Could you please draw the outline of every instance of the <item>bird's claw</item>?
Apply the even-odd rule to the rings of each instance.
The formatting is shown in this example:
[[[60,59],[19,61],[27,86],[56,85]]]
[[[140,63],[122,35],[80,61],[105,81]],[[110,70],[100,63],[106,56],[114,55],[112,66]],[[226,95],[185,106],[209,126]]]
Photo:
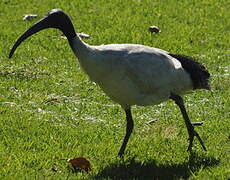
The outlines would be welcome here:
[[[121,159],[124,155],[124,151],[119,150],[121,151],[118,152],[118,155]]]
[[[187,151],[191,151],[192,149],[193,141],[195,136],[196,136],[200,143],[204,151],[208,151],[207,150],[204,144],[204,143],[197,132],[195,131],[193,125],[189,133],[189,140],[188,138],[189,142],[189,145]]]

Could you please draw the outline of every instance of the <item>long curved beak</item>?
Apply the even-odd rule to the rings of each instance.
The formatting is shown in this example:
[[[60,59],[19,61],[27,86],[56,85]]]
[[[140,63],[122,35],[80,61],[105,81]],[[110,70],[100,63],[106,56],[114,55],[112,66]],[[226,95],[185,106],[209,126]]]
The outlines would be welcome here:
[[[9,54],[9,58],[11,58],[13,55],[18,46],[25,40],[29,37],[38,32],[44,29],[51,28],[56,28],[60,30],[64,33],[68,40],[69,40],[77,35],[76,34],[72,23],[70,19],[67,14],[65,14],[62,10],[58,9],[52,9],[46,16],[31,27],[20,36],[12,48]]]
[[[21,35],[13,46],[9,54],[9,58],[11,58],[13,55],[18,46],[25,40],[29,37],[38,32],[44,29],[50,28],[50,24],[49,21],[50,21],[48,17],[46,17],[42,19],[31,27]]]

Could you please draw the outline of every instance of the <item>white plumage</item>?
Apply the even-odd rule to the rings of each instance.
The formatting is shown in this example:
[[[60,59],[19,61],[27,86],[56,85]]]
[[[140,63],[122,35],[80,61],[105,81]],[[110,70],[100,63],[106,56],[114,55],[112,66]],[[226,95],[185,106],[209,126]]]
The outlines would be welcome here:
[[[184,70],[179,61],[169,55],[164,51],[159,49],[141,45],[131,44],[116,44],[97,46],[90,46],[83,42],[77,36],[74,40],[73,50],[78,58],[82,68],[88,75],[92,81],[95,81],[110,98],[121,105],[125,110],[132,105],[149,105],[158,104],[166,100],[170,97],[171,92],[178,94],[182,94],[192,89],[192,83],[188,73]]]
[[[58,28],[65,34],[72,49],[79,61],[82,68],[92,81],[96,82],[107,95],[114,101],[120,104],[125,111],[127,123],[126,134],[119,152],[119,156],[123,155],[133,128],[133,121],[131,113],[131,105],[140,105],[142,106],[158,104],[168,99],[172,99],[179,107],[183,115],[188,132],[190,141],[188,149],[191,150],[194,137],[195,135],[200,142],[204,150],[206,149],[199,135],[194,129],[193,125],[189,119],[184,106],[183,99],[179,96],[194,89],[210,89],[208,82],[209,74],[207,70],[200,64],[190,57],[181,55],[171,54],[169,52],[156,48],[135,44],[115,44],[96,46],[92,46],[87,44],[82,41],[75,31],[69,17],[62,10],[54,9],[44,18],[30,28],[22,35],[19,38],[11,50],[9,57],[11,57],[18,46],[27,38],[35,33],[47,28]]]

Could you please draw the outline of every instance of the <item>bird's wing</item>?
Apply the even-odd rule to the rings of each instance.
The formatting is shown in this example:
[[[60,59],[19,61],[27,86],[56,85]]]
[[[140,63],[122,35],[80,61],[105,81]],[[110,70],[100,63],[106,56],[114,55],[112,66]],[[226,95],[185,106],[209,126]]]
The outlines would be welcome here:
[[[103,66],[102,71],[105,72],[99,79],[98,83],[105,87],[106,85],[110,89],[118,84],[120,85],[121,81],[128,83],[130,87],[135,87],[139,93],[148,94],[164,94],[172,92],[181,92],[190,87],[191,82],[187,74],[182,67],[180,62],[171,56],[166,51],[159,49],[141,45],[129,44],[109,44],[111,45],[98,46],[97,49],[99,52],[99,56],[96,57],[104,62],[99,64]]]
[[[181,64],[175,59],[171,57],[161,50],[153,48],[145,48],[143,49],[137,49],[129,51],[125,60],[125,73],[133,83],[135,83],[142,93],[152,94],[159,93],[158,91],[170,91],[175,84],[178,79],[178,72],[177,74],[178,69],[181,69]]]

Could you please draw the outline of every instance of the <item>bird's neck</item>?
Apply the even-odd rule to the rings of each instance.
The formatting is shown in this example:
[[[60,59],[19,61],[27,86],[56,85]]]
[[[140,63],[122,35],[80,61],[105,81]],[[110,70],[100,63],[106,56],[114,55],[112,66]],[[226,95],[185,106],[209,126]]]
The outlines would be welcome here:
[[[74,38],[70,39],[68,39],[70,45],[72,50],[77,58],[80,60],[78,61],[83,61],[87,56],[90,52],[91,49],[89,45],[82,41],[80,37],[79,37],[77,33],[76,36]]]
[[[94,69],[96,68],[97,64],[96,60],[93,58],[95,51],[93,47],[82,41],[80,37],[76,34],[76,36],[70,40],[68,40],[73,52],[78,59],[81,67],[90,77],[94,77]]]

